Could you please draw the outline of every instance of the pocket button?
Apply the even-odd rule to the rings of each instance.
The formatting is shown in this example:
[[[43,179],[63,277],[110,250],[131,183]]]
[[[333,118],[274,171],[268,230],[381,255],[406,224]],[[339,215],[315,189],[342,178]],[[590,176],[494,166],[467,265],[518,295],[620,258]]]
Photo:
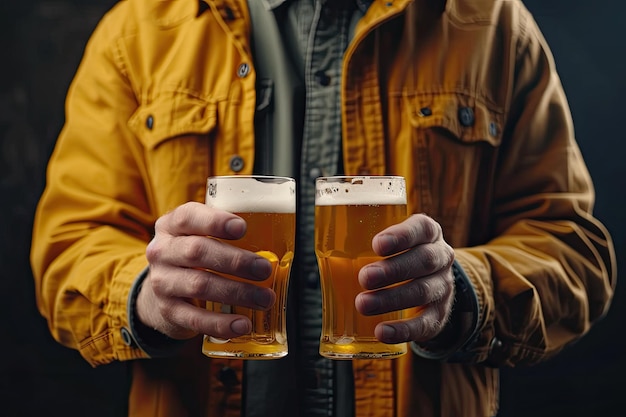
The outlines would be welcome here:
[[[243,169],[244,165],[243,157],[236,155],[232,157],[231,158],[229,162],[229,163],[231,170],[235,172],[239,172]]]
[[[460,122],[462,126],[466,127],[470,127],[474,124],[475,120],[474,113],[471,107],[461,107],[458,111],[458,117]]]

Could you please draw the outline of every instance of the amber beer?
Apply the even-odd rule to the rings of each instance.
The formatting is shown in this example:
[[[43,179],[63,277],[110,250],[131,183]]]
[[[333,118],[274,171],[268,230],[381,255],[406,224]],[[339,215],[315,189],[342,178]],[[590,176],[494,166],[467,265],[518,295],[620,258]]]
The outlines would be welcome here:
[[[221,274],[231,279],[271,288],[276,292],[276,303],[269,311],[261,311],[234,305],[225,305],[215,302],[207,302],[207,307],[211,311],[244,315],[251,320],[253,329],[250,334],[226,340],[204,335],[202,351],[205,355],[213,357],[232,357],[248,359],[271,359],[283,357],[288,354],[286,327],[286,311],[287,291],[295,244],[295,182],[292,178],[263,176],[227,176],[208,178],[206,204],[211,206],[237,214],[247,222],[247,232],[241,240],[229,240],[228,243],[256,253],[270,260],[274,271],[269,278],[261,282],[247,280],[227,274]]]
[[[323,305],[323,318],[319,352],[323,356],[334,359],[377,358],[392,358],[407,353],[407,343],[387,344],[378,341],[374,334],[375,327],[379,322],[402,319],[402,311],[371,316],[361,315],[355,308],[355,298],[363,289],[358,282],[358,272],[364,265],[381,259],[372,250],[372,239],[376,234],[389,226],[399,223],[406,219],[407,213],[405,182],[403,177],[332,177],[318,178],[316,182],[315,219],[315,249],[320,271]]]

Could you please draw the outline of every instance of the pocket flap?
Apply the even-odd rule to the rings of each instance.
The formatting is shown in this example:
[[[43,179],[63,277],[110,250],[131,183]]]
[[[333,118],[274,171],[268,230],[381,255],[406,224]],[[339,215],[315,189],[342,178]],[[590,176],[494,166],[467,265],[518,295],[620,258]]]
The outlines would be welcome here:
[[[425,93],[406,98],[410,101],[411,110],[410,115],[412,125],[416,128],[426,129],[431,128],[442,128],[451,132],[453,136],[466,143],[487,142],[494,146],[499,145],[502,137],[503,123],[503,112],[487,105],[485,101],[471,95],[459,93]]]
[[[217,104],[180,92],[165,92],[157,95],[152,101],[141,104],[131,117],[128,123],[129,127],[136,135],[146,148],[151,149],[155,148],[164,141],[170,138],[183,135],[198,134],[206,134],[213,130],[216,124],[217,116]]]

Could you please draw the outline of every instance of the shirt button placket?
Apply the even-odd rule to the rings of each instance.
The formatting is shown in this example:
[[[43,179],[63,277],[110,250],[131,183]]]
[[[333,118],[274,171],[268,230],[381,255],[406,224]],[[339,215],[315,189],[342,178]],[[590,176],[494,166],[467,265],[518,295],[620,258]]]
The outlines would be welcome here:
[[[310,169],[309,174],[309,178],[314,184],[315,182],[315,181],[318,177],[322,176],[322,170],[318,167],[314,167]]]

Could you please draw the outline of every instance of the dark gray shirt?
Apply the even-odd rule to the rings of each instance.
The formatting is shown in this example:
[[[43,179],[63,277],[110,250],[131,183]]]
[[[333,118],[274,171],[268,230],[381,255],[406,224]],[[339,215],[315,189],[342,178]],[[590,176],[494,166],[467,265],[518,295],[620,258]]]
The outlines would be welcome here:
[[[256,129],[257,157],[254,170],[259,173],[293,176],[298,180],[298,233],[296,261],[291,275],[288,317],[289,356],[277,361],[245,362],[246,382],[244,388],[245,416],[353,416],[353,389],[351,361],[331,361],[318,354],[321,325],[321,300],[318,270],[314,250],[314,181],[316,177],[341,174],[341,115],[340,102],[343,55],[353,35],[355,26],[369,5],[351,2],[338,8],[336,0],[328,0],[328,5],[319,0],[249,0],[252,22],[252,34],[258,91]]]

